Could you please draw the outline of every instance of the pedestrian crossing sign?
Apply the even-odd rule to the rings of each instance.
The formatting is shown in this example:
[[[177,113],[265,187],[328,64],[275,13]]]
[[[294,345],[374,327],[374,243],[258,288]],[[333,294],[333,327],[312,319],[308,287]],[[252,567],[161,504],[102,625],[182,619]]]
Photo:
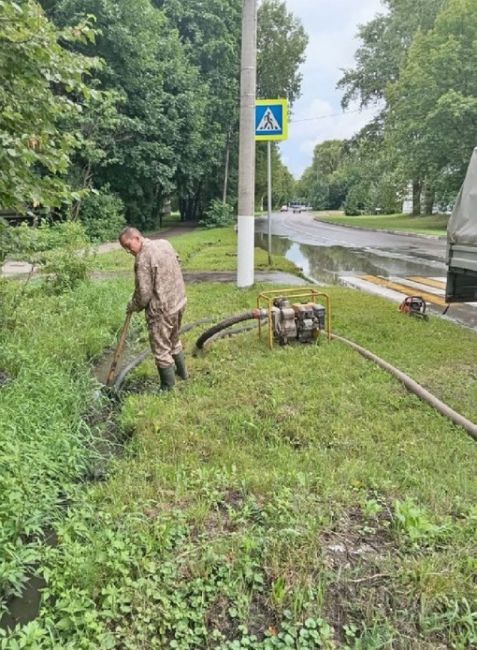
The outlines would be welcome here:
[[[268,100],[256,100],[256,114],[255,118],[256,122],[256,141],[282,141],[288,139],[288,103],[286,99],[272,99]]]

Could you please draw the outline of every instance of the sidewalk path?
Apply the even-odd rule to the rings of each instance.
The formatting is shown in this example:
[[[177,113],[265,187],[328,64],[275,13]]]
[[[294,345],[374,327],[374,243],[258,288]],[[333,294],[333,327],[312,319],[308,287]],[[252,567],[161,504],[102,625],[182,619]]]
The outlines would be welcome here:
[[[231,283],[236,282],[236,273],[234,272],[184,271],[184,279],[187,284],[208,282]],[[290,273],[275,271],[256,271],[255,276],[255,282],[280,284],[291,286],[302,286],[309,281]],[[166,239],[190,233],[198,225],[193,222],[185,222],[179,225],[171,227],[160,232],[148,235],[149,239]],[[32,265],[26,262],[8,261],[1,269],[1,276],[10,278],[28,275],[32,269]],[[132,276],[130,271],[115,270],[117,271],[96,271],[91,274],[91,278],[98,281],[111,279],[120,276]],[[121,249],[119,242],[113,241],[96,246],[96,251],[100,254]]]
[[[5,263],[1,268],[0,276],[7,278],[29,275],[32,271],[36,272],[30,263],[26,262],[12,260]],[[154,239],[162,238],[167,239],[189,233],[198,225],[194,222],[186,222],[177,226],[173,226],[160,232],[148,235],[149,238]],[[101,254],[121,249],[119,242],[114,241],[97,245],[95,248],[96,252]]]

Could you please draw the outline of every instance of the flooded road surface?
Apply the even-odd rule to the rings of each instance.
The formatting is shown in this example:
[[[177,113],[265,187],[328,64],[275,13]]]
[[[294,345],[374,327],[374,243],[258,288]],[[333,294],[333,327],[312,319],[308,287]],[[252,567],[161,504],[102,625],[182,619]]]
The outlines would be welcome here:
[[[439,259],[444,264],[446,244],[444,239],[431,238],[402,234],[391,233],[383,231],[373,231],[347,227],[316,221],[311,213],[294,214],[282,213],[274,213],[272,217],[272,234],[288,238],[298,243],[316,246],[339,246],[360,249],[369,249],[377,252],[389,250],[403,254],[413,254],[424,259],[431,258]],[[257,219],[257,232],[265,233],[267,229],[267,219]]]
[[[318,222],[309,214],[274,214],[272,220],[272,253],[283,255],[302,269],[305,276],[320,284],[344,284],[400,303],[406,295],[422,295],[431,311],[442,314],[446,306],[444,299],[447,267],[445,263],[446,241],[441,239],[362,230]],[[477,330],[477,304],[469,303],[461,305],[452,305],[447,313],[449,318]],[[267,219],[258,219],[256,230],[256,244],[267,249]]]
[[[351,274],[371,273],[385,276],[415,274],[421,275],[436,274],[444,275],[446,271],[445,259],[446,245],[445,240],[355,229],[316,221],[310,213],[289,215],[285,213],[272,215],[273,250],[293,261],[303,268],[305,274],[319,281],[331,282],[336,281],[336,276],[344,273]],[[256,228],[259,245],[266,246],[266,238],[267,224],[266,219],[258,219]]]

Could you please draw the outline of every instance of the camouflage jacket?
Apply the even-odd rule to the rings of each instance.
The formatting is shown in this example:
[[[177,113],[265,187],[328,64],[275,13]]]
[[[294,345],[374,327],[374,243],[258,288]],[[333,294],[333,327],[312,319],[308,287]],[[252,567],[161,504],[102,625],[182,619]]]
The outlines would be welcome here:
[[[172,246],[168,241],[161,239],[153,241],[145,238],[141,251],[136,255],[134,268],[135,276],[135,291],[130,303],[130,310],[135,311],[146,310],[146,316],[151,319],[163,313],[173,314],[184,307],[186,302],[185,286],[177,254]]]

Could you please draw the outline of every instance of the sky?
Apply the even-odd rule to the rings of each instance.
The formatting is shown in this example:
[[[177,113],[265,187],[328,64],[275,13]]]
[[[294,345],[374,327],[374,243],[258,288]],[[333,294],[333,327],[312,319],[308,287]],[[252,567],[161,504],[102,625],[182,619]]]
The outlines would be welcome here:
[[[349,108],[347,113],[343,113],[340,102],[344,92],[335,87],[342,74],[341,68],[353,67],[355,52],[359,45],[359,41],[356,37],[359,25],[366,23],[384,10],[380,0],[286,0],[288,10],[301,20],[309,38],[305,64],[300,68],[303,76],[301,97],[294,105],[289,128],[289,139],[280,146],[283,162],[295,177],[299,179],[305,168],[311,165],[314,147],[325,140],[349,138],[360,130],[373,116],[377,109],[359,111],[357,105]]]

